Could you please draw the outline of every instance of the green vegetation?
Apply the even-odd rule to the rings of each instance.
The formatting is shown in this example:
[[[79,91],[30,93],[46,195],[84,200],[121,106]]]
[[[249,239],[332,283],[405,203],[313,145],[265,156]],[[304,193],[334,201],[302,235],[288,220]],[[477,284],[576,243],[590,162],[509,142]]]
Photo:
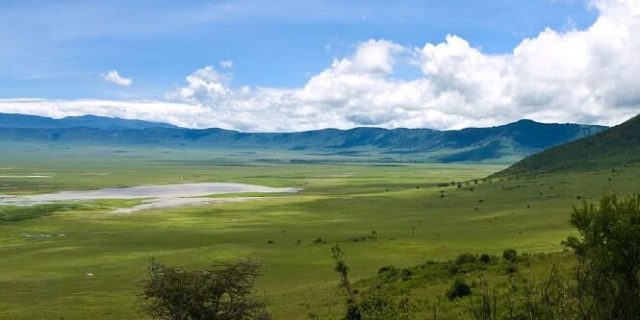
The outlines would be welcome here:
[[[615,195],[610,195],[602,198],[599,207],[585,203],[583,207],[579,209],[575,208],[571,218],[572,225],[576,227],[580,233],[580,238],[572,237],[567,240],[567,245],[573,249],[579,258],[579,266],[577,273],[578,285],[580,294],[578,298],[580,314],[586,319],[636,319],[640,312],[640,234],[640,195],[619,201]]]
[[[341,273],[341,285],[349,294],[346,319],[425,319],[456,319],[483,320],[496,319],[515,320],[524,319],[547,320],[570,319],[593,320],[637,319],[640,297],[640,256],[638,244],[640,237],[640,196],[636,195],[620,201],[613,195],[604,195],[598,207],[586,203],[580,208],[574,208],[570,223],[579,231],[580,237],[569,237],[565,243],[573,252],[517,256],[514,249],[505,249],[502,262],[491,258],[487,264],[470,254],[461,254],[455,260],[443,262],[430,262],[407,269],[411,276],[399,278],[393,266],[383,267],[375,278],[361,281],[352,286],[346,278],[346,271]],[[388,297],[383,302],[374,304],[376,312],[368,315],[362,311],[372,306],[359,301],[380,301],[379,297]],[[336,260],[336,246],[333,251],[337,270],[349,270],[340,251],[340,258]],[[413,293],[413,297],[421,296],[427,299],[417,303],[407,297]],[[523,265],[523,271],[506,271],[514,265]],[[443,282],[452,281],[450,287],[442,294]],[[539,272],[546,269],[549,273],[541,277]],[[388,313],[383,317],[378,316],[382,310]],[[395,303],[410,307],[398,308]]]
[[[154,319],[181,320],[199,320],[204,319],[217,320],[270,319],[269,315],[264,311],[265,304],[252,293],[256,277],[260,276],[261,265],[251,261],[241,261],[230,264],[213,266],[206,270],[190,271],[177,267],[168,267],[152,259],[149,268],[147,278],[143,284],[144,310]]]
[[[447,292],[446,295],[449,300],[453,300],[466,297],[471,295],[471,289],[467,283],[460,279],[455,279],[455,280],[451,287]]]
[[[549,173],[557,173],[569,171],[580,172],[610,170],[614,173],[617,168],[636,165],[640,162],[640,118],[640,114],[624,123],[610,129],[586,138],[553,147],[525,159],[494,176],[501,177],[520,175],[535,175]]]
[[[621,196],[636,193],[640,168],[632,165],[587,173],[569,172],[554,176],[485,178],[503,166],[400,163],[341,164],[295,163],[266,163],[258,158],[284,156],[287,154],[252,155],[231,151],[225,154],[198,150],[149,149],[114,149],[94,147],[55,150],[40,146],[0,155],[0,194],[22,194],[162,183],[231,181],[278,187],[302,187],[301,193],[262,196],[260,200],[138,212],[130,215],[113,214],[112,208],[133,205],[130,201],[115,200],[54,211],[37,218],[0,223],[0,319],[39,319],[45,309],[49,319],[114,319],[145,318],[138,306],[139,282],[143,280],[149,259],[154,256],[168,266],[181,266],[188,270],[204,270],[217,261],[230,263],[249,256],[264,266],[264,276],[257,279],[255,292],[266,298],[267,310],[275,319],[336,318],[344,315],[344,298],[330,260],[330,246],[337,242],[348,253],[349,275],[360,304],[371,296],[370,305],[392,305],[419,317],[438,313],[438,319],[455,319],[457,310],[467,315],[471,297],[450,301],[444,296],[457,277],[469,284],[474,299],[483,291],[482,279],[501,296],[513,283],[519,286],[546,279],[554,263],[563,274],[577,264],[570,253],[539,254],[562,251],[562,239],[579,235],[569,224],[571,204],[598,199],[603,193],[614,191]],[[501,258],[504,250],[512,247],[518,252],[516,264]],[[379,283],[384,292],[368,292],[374,282]],[[467,257],[454,261],[463,252],[476,258]],[[47,160],[37,155],[50,152]]]
[[[41,204],[43,205],[25,206],[0,206],[0,222],[14,222],[46,216],[50,215],[56,212],[66,211],[78,209],[79,205],[69,204]]]
[[[503,255],[502,255],[504,259],[513,263],[515,263],[517,260],[517,251],[514,249],[506,249],[503,253]]]

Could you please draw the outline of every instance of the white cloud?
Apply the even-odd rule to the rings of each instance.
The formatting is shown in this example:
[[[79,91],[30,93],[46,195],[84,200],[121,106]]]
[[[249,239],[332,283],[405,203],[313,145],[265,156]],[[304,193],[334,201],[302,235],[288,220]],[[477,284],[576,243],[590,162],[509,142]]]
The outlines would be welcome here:
[[[170,123],[185,127],[206,127],[211,123],[208,119],[204,119],[200,116],[210,114],[209,109],[194,105],[161,101],[150,101],[146,100],[136,101],[123,101],[88,99],[66,100],[26,99],[0,99],[0,111],[7,113],[19,113],[39,115],[55,118],[62,118],[68,116],[79,116],[89,114],[110,117],[118,117],[126,119],[140,119],[150,121]]]
[[[221,69],[232,69],[234,64],[232,60],[223,60],[219,62]]]
[[[351,56],[334,60],[328,68],[313,76],[300,88],[235,87],[231,85],[232,75],[206,66],[189,75],[184,86],[167,93],[166,98],[173,102],[79,100],[67,101],[25,100],[0,100],[0,112],[19,112],[57,116],[91,113],[102,115],[160,121],[191,127],[218,127],[248,131],[296,131],[330,127],[347,128],[364,125],[387,127],[423,127],[443,129],[495,125],[526,118],[547,122],[570,122],[616,124],[640,112],[640,83],[636,80],[640,71],[640,36],[640,0],[592,0],[591,5],[600,12],[597,21],[587,29],[562,31],[546,29],[533,38],[525,39],[510,52],[502,54],[486,54],[461,37],[450,35],[441,43],[428,43],[419,48],[408,48],[387,40],[371,40],[361,43]],[[401,78],[394,69],[400,65],[417,69],[421,76],[410,80]],[[230,69],[221,63],[221,70]]]
[[[102,74],[101,77],[106,81],[121,86],[129,86],[133,83],[132,79],[121,76],[116,70],[111,70],[106,73],[107,74]]]

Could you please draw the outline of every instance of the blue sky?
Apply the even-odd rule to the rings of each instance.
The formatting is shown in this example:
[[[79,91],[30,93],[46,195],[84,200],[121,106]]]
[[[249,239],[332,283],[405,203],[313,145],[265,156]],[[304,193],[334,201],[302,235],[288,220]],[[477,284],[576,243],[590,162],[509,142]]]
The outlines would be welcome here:
[[[246,131],[292,131],[365,126],[452,129],[498,125],[526,118],[544,122],[567,122],[615,125],[640,112],[640,58],[640,0],[426,0],[364,1],[360,0],[200,1],[55,1],[5,0],[0,3],[0,111],[59,117],[89,114],[164,122],[192,128],[216,127]]]
[[[181,85],[185,76],[204,65],[216,65],[222,60],[233,60],[233,84],[238,85],[281,87],[299,86],[329,65],[333,59],[350,54],[359,43],[371,39],[389,39],[404,46],[419,47],[425,43],[442,41],[447,34],[457,34],[488,53],[508,52],[525,37],[533,37],[546,27],[557,29],[589,26],[597,13],[580,1],[543,0],[443,1],[427,0],[367,1],[259,0],[235,1],[4,1],[0,4],[0,90],[0,98],[32,97],[61,99],[92,98],[126,99],[131,98],[159,98],[168,90]],[[99,75],[114,69],[124,76],[135,79],[133,86],[123,89],[104,82]],[[412,77],[412,71],[400,71],[400,76]]]

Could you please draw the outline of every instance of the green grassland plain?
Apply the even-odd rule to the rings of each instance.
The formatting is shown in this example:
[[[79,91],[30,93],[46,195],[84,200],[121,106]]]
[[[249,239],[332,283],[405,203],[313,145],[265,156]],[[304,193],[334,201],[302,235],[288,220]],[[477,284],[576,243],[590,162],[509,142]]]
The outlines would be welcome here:
[[[373,277],[381,266],[390,265],[401,267],[417,265],[426,261],[450,259],[462,252],[498,254],[508,247],[524,252],[551,252],[563,250],[560,241],[573,233],[568,222],[572,204],[596,199],[605,192],[616,192],[623,195],[636,192],[640,168],[622,167],[587,173],[564,173],[552,176],[481,180],[505,165],[438,164],[362,161],[292,163],[286,160],[286,154],[269,153],[268,158],[284,160],[264,162],[261,153],[148,149],[82,148],[57,149],[31,146],[0,153],[0,194],[22,194],[136,185],[189,182],[238,182],[277,187],[297,187],[303,190],[296,194],[267,195],[256,201],[143,211],[125,215],[112,214],[112,208],[133,205],[135,201],[99,201],[75,205],[32,219],[0,222],[0,319],[145,319],[139,308],[139,281],[143,279],[148,262],[153,256],[163,263],[201,269],[215,262],[251,258],[264,264],[264,276],[257,282],[257,290],[268,302],[275,319],[301,319],[312,313],[325,318],[337,317],[343,309],[343,298],[336,294],[337,279],[332,270],[330,245],[339,241],[346,252],[354,280]],[[460,186],[451,184],[452,180],[464,182]]]

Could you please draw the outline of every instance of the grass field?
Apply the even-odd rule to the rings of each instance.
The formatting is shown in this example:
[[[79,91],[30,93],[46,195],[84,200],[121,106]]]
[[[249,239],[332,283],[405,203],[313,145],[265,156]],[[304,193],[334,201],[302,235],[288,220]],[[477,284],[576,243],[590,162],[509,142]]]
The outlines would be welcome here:
[[[254,258],[264,264],[264,277],[259,279],[258,290],[267,300],[274,319],[302,319],[312,312],[326,319],[336,316],[343,310],[342,297],[335,294],[337,279],[332,270],[330,247],[334,241],[342,242],[354,279],[372,278],[383,265],[410,266],[429,260],[451,259],[462,252],[498,254],[508,246],[526,252],[561,251],[560,241],[573,232],[568,223],[572,203],[597,199],[602,193],[614,191],[622,195],[636,192],[640,169],[631,167],[588,173],[568,173],[560,176],[485,181],[479,180],[504,167],[495,165],[449,165],[402,163],[266,164],[238,153],[231,157],[213,152],[181,150],[115,150],[94,148],[60,151],[30,148],[0,155],[0,194],[22,194],[105,187],[184,182],[238,182],[277,187],[300,187],[303,192],[289,195],[268,195],[258,201],[138,212],[128,215],[113,215],[111,208],[134,205],[132,201],[104,201],[69,205],[42,215],[30,213],[25,220],[0,222],[0,319],[125,319],[144,318],[137,308],[138,283],[144,276],[148,260],[153,256],[164,263],[199,269],[217,261],[230,261],[240,258]],[[451,181],[466,181],[459,186]]]

